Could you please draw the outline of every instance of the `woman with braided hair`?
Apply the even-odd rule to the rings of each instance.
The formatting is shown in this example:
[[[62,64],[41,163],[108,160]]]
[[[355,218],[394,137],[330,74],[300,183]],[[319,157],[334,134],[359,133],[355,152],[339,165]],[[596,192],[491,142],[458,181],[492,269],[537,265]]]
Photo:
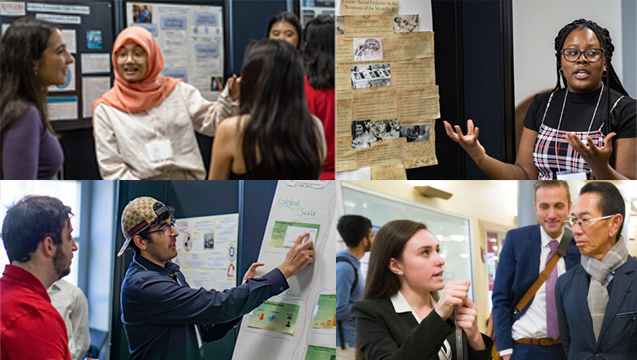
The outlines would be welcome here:
[[[488,156],[484,148],[478,141],[479,130],[470,119],[467,124],[467,134],[463,135],[458,125],[454,131],[449,123],[445,122],[445,129],[448,135],[465,149],[483,171],[493,179],[627,179],[637,179],[637,136],[636,101],[628,96],[611,63],[614,47],[608,30],[589,20],[579,19],[562,28],[555,39],[556,60],[558,77],[556,86],[551,93],[536,95],[526,115],[521,139],[515,164],[504,163]]]

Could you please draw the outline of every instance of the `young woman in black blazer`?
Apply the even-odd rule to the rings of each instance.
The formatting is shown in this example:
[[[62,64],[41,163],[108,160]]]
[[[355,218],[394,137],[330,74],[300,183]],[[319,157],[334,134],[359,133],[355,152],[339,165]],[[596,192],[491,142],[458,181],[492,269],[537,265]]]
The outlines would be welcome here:
[[[376,236],[371,252],[364,299],[353,306],[353,314],[357,335],[358,354],[356,359],[377,360],[401,359],[436,360],[457,360],[456,340],[454,334],[456,327],[461,328],[466,336],[468,348],[464,360],[491,360],[490,351],[493,344],[491,339],[479,332],[477,325],[477,308],[467,295],[470,283],[466,280],[451,282],[445,287],[443,276],[443,266],[446,262],[440,255],[437,241],[424,224],[406,220],[397,220],[384,225]],[[437,292],[444,289],[441,297]]]

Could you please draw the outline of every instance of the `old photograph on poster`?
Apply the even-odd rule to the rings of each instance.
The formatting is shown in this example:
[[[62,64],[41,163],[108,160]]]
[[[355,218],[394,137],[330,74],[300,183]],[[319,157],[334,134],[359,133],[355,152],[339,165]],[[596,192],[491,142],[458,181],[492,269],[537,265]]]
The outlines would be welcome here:
[[[393,18],[394,33],[405,32],[411,32],[416,31],[419,27],[418,15],[395,15]]]
[[[364,120],[360,121],[352,121],[351,125],[352,131],[352,149],[366,148],[371,146],[370,143],[371,141],[369,132],[370,120]]]
[[[144,4],[133,4],[133,23],[152,23],[152,5]]]
[[[407,142],[416,142],[429,141],[429,133],[430,125],[417,125],[413,126],[404,126],[400,127],[400,136],[406,138]]]
[[[371,123],[370,133],[371,141],[378,141],[394,139],[400,137],[400,128],[398,124],[397,119],[392,119],[386,120],[375,121]]]
[[[387,86],[391,86],[391,79],[390,64],[374,64],[372,65],[355,65],[351,66],[351,83],[353,89]]]
[[[382,42],[381,38],[353,38],[354,53],[355,61],[363,61],[382,60],[383,58]]]

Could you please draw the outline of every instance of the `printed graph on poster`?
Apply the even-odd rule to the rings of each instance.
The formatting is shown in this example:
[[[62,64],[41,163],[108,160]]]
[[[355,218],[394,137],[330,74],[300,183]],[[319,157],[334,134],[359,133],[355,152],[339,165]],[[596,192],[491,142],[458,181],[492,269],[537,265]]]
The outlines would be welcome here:
[[[335,208],[336,186],[335,181],[279,181],[272,203],[259,254],[258,261],[267,264],[257,269],[256,277],[264,275],[283,262],[295,241],[305,244],[311,242],[311,247],[314,251],[314,262],[297,274],[287,279],[289,288],[270,298],[265,303],[246,316],[242,322],[232,360],[256,359],[265,360],[281,360],[332,359],[323,357],[335,348],[336,331],[334,324],[336,310],[335,301],[335,239],[336,206]]]
[[[253,311],[251,316],[249,317],[248,326],[251,327],[279,332],[290,335],[294,334],[299,309],[299,305],[282,303],[270,301],[267,301]]]

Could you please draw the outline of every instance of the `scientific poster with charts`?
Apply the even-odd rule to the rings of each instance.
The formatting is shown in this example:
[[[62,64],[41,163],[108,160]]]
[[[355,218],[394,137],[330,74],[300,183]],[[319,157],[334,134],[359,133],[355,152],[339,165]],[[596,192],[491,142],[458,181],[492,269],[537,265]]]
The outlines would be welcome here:
[[[220,291],[236,286],[237,235],[238,223],[238,214],[223,215],[177,219],[176,228],[179,232],[176,245],[178,256],[171,260],[179,265],[191,288],[204,288],[208,290],[214,289]]]
[[[224,50],[223,15],[221,6],[181,5],[176,0],[174,4],[162,4],[139,2],[127,2],[127,26],[140,26],[152,33],[161,48],[164,57],[165,65],[162,75],[181,79],[197,88],[207,100],[216,100],[219,92],[223,90]]]
[[[267,264],[257,271],[257,278],[283,263],[291,245],[288,239],[304,229],[311,233],[315,251],[314,262],[297,275],[288,278],[289,289],[278,295],[274,296],[243,318],[232,360],[256,359],[265,360],[285,360],[330,359],[335,353],[335,340],[336,332],[334,324],[336,311],[335,300],[335,216],[336,186],[335,181],[279,181],[275,194],[260,251],[258,261]]]

